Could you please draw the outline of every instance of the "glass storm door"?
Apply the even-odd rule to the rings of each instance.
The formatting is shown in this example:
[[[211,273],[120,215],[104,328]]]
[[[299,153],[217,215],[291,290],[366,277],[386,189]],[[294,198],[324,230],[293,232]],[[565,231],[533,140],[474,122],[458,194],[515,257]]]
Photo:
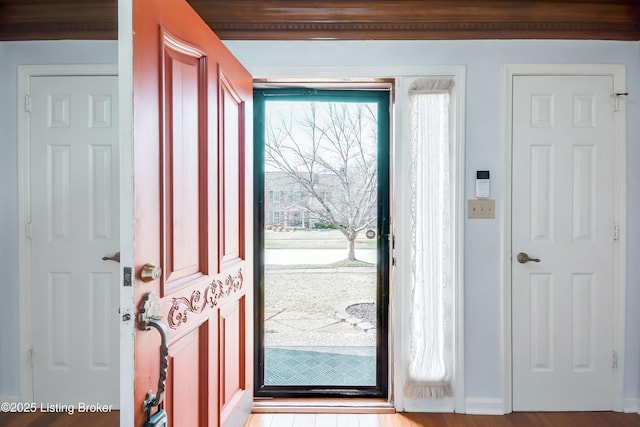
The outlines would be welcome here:
[[[324,90],[289,89],[254,89],[256,225],[255,386],[256,397],[333,396],[382,397],[387,393],[388,359],[387,355],[389,228],[389,145],[390,99],[388,90]]]

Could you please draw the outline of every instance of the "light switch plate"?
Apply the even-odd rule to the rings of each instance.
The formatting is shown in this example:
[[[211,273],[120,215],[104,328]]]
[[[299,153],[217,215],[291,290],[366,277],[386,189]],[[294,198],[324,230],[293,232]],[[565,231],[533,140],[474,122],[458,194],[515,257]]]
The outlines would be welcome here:
[[[491,199],[472,199],[468,201],[468,218],[495,218],[495,200]]]

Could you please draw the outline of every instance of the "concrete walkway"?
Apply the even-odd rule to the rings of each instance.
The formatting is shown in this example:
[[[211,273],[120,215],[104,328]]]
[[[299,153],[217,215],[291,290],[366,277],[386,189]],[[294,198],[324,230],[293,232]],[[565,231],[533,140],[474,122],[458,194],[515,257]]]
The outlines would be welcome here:
[[[265,264],[280,265],[303,264],[329,264],[344,260],[347,256],[347,249],[265,249]],[[377,251],[374,249],[356,249],[356,258],[362,261],[373,263],[377,263]]]

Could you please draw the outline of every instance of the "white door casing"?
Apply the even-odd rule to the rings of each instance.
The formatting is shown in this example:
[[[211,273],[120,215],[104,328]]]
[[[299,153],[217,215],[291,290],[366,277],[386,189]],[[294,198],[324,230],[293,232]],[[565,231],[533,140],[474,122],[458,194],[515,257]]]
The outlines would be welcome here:
[[[513,410],[614,410],[616,399],[614,285],[614,205],[615,160],[614,87],[613,76],[513,76],[511,226]],[[521,251],[541,262],[519,263],[516,257]]]
[[[457,278],[455,293],[455,357],[454,398],[410,400],[404,397],[401,391],[405,381],[406,367],[408,341],[408,304],[411,294],[398,285],[407,281],[410,273],[409,259],[410,245],[409,212],[398,207],[406,206],[410,197],[406,169],[401,166],[411,163],[407,153],[397,142],[407,139],[408,91],[404,90],[417,78],[451,78],[455,80],[452,102],[452,148],[455,152],[455,186],[451,196],[455,201],[455,210],[459,213],[465,213],[465,141],[466,69],[465,65],[429,66],[406,66],[398,65],[374,67],[306,67],[268,66],[250,68],[255,80],[272,80],[280,82],[289,78],[292,82],[299,80],[299,75],[330,82],[348,79],[358,80],[364,78],[378,79],[382,76],[393,77],[396,81],[393,89],[395,102],[392,124],[392,141],[396,141],[396,145],[392,145],[391,161],[392,165],[392,214],[393,232],[396,237],[396,243],[393,252],[396,263],[391,273],[390,282],[392,291],[390,297],[391,333],[390,344],[392,348],[390,369],[393,373],[390,384],[394,407],[399,411],[418,412],[466,412],[465,374],[464,327],[464,215],[455,214],[456,244],[457,248],[455,274]]]
[[[119,408],[119,264],[113,261],[103,261],[101,257],[114,255],[119,249],[119,223],[118,84],[116,75],[34,76],[30,76],[27,93],[26,114],[28,148],[25,153],[27,169],[31,172],[26,177],[30,195],[27,205],[26,232],[31,248],[25,267],[30,269],[30,313],[32,390],[33,402],[48,404],[101,404]]]

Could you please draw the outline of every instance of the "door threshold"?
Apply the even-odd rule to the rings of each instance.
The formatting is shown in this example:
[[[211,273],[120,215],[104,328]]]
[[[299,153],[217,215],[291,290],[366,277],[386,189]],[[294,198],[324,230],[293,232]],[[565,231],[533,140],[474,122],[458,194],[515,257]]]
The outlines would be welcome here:
[[[363,414],[374,413],[378,414],[391,413],[395,413],[395,409],[392,403],[385,399],[369,398],[296,398],[292,399],[284,398],[254,398],[252,413],[354,413]]]

